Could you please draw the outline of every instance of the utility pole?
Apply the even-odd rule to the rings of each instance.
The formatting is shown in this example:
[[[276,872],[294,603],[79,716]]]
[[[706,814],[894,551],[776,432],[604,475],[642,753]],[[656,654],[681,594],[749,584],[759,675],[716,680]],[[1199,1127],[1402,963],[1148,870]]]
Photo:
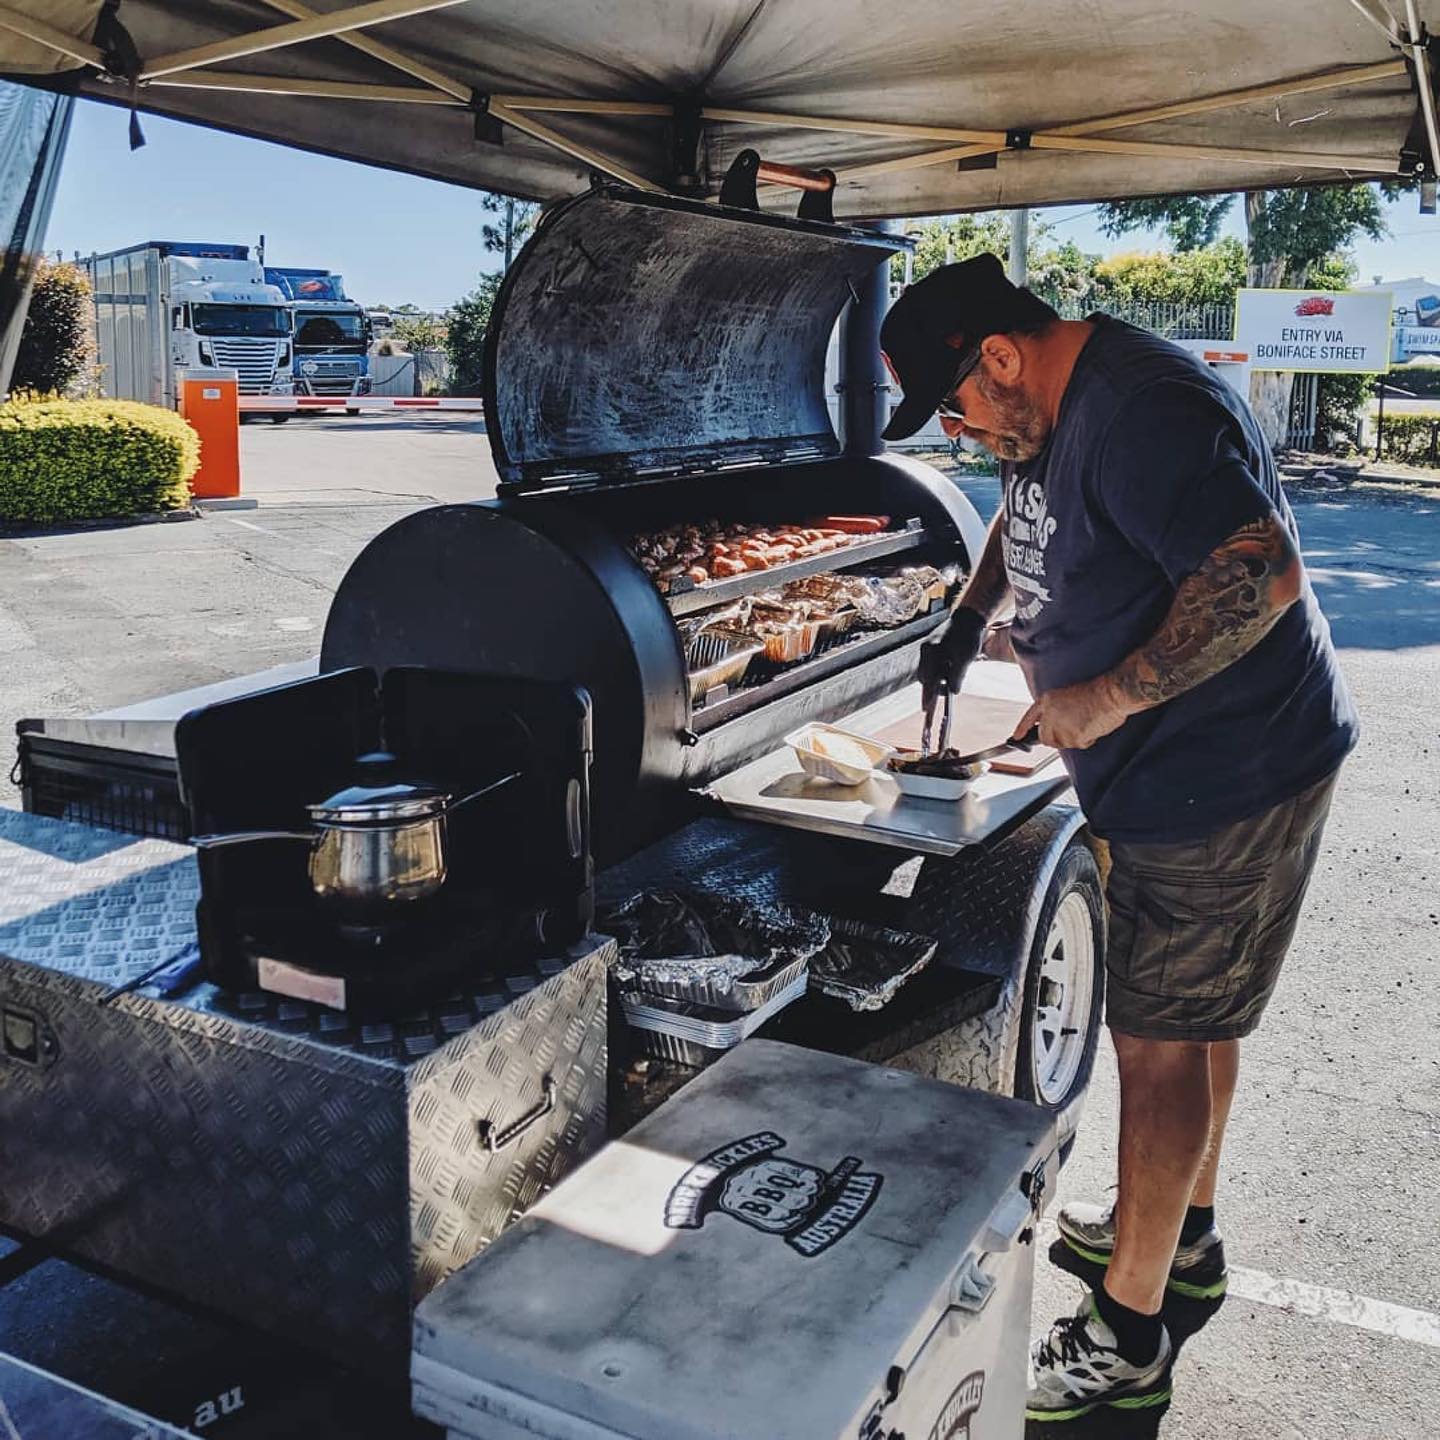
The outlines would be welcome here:
[[[515,200],[511,197],[507,197],[505,205],[504,256],[504,267],[507,272],[512,260],[513,252],[514,220]]]
[[[1011,212],[1010,240],[1007,273],[1012,284],[1023,287],[1028,281],[1028,254],[1029,208],[1019,208]]]

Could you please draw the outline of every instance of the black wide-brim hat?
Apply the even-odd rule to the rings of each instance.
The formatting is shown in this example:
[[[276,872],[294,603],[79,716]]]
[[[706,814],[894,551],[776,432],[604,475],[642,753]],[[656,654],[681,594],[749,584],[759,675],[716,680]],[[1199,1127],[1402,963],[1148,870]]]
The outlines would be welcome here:
[[[882,436],[887,441],[906,438],[922,428],[952,389],[957,375],[988,335],[1034,326],[1054,316],[1049,307],[1028,291],[1011,284],[997,255],[986,253],[936,269],[904,291],[886,315],[881,328],[881,349],[904,394]]]

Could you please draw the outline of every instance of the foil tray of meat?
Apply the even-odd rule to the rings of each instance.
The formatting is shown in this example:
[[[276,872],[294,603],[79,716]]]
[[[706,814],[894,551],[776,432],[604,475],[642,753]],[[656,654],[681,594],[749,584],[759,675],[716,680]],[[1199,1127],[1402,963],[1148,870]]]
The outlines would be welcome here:
[[[857,591],[854,603],[862,623],[872,628],[891,629],[904,625],[917,618],[928,608],[925,586],[914,576],[896,575],[858,577],[865,587],[863,591]]]
[[[810,962],[810,987],[845,1002],[856,1011],[874,1011],[883,1008],[906,982],[926,967],[938,948],[938,941],[929,937],[843,919],[831,919],[829,943]]]
[[[830,925],[824,918],[778,906],[761,908],[749,902],[704,891],[641,891],[602,909],[595,925],[598,931],[616,938],[620,952],[611,970],[624,993],[692,1002],[736,1012],[748,1012],[766,1003],[804,975],[810,958],[827,943]]]

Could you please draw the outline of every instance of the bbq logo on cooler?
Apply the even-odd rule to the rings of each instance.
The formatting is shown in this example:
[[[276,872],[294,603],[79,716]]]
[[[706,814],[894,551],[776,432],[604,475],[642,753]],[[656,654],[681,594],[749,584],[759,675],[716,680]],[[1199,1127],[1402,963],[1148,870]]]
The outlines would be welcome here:
[[[928,1440],[969,1440],[971,1419],[981,1406],[986,1372],[979,1371],[969,1374],[951,1395],[929,1434]]]
[[[717,1149],[692,1166],[670,1192],[665,1209],[665,1225],[671,1229],[700,1228],[708,1215],[716,1210],[762,1232],[783,1237],[788,1246],[807,1259],[822,1253],[851,1230],[867,1212],[881,1189],[883,1176],[860,1171],[861,1159],[847,1155],[831,1171],[779,1156],[787,1142],[774,1132],[760,1132]]]

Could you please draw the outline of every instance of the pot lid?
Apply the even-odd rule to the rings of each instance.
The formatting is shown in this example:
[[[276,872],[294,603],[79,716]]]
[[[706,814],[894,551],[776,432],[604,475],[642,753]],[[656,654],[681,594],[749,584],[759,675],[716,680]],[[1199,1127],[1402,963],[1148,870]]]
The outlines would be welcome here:
[[[494,306],[486,345],[485,400],[488,433],[498,472],[511,489],[634,481],[732,466],[832,457],[840,447],[829,418],[825,390],[826,351],[836,319],[864,280],[909,242],[894,235],[603,185],[549,210],[508,272]]]
[[[393,777],[395,757],[387,752],[378,751],[359,757],[356,766],[359,777],[355,782],[307,809],[312,820],[324,823],[375,824],[434,816],[444,813],[451,797],[434,787],[404,782]]]

